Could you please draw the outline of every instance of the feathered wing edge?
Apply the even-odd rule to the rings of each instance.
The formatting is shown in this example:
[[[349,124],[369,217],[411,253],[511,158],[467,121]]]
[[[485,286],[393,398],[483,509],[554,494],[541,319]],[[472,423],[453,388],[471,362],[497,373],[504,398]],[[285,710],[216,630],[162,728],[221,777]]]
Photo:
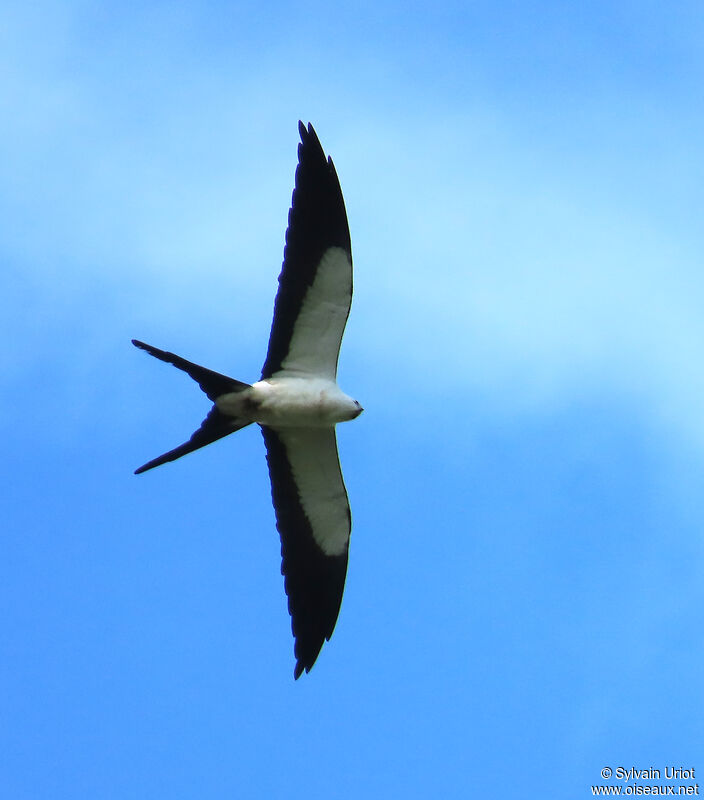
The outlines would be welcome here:
[[[336,503],[335,515],[340,521],[341,531],[333,531],[342,545],[336,545],[334,554],[328,556],[316,538],[314,524],[306,512],[301,486],[297,482],[291,462],[291,455],[295,460],[296,452],[289,453],[291,432],[283,432],[261,425],[266,448],[277,527],[281,537],[282,571],[295,643],[294,650],[296,661],[294,675],[296,679],[305,671],[310,671],[325,641],[332,636],[340,610],[347,571],[350,524],[349,506],[340,470],[324,470],[326,485],[315,503],[324,503],[323,497],[332,497],[328,502]],[[330,445],[337,460],[337,453],[334,428],[324,432],[330,436]],[[305,435],[322,436],[320,431],[303,431],[301,447],[305,447]]]
[[[274,317],[265,361],[262,371],[262,380],[280,371],[287,356],[300,311],[307,293],[313,283],[325,253],[334,248],[339,248],[346,254],[349,266],[349,302],[352,294],[352,259],[349,226],[340,184],[332,159],[326,156],[312,125],[306,126],[299,121],[300,143],[298,147],[299,162],[296,171],[284,251],[284,258],[274,310]],[[333,372],[338,358],[335,353]],[[349,310],[349,303],[342,328]]]

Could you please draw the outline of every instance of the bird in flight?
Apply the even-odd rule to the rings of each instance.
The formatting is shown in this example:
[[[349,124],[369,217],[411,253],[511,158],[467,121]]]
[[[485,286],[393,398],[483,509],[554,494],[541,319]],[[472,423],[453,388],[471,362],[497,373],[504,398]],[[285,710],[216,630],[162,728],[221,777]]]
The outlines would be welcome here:
[[[359,403],[339,390],[336,380],[338,354],[352,299],[352,262],[350,236],[342,192],[332,159],[326,157],[313,127],[299,122],[298,164],[267,354],[259,381],[248,385],[137,340],[132,340],[136,347],[190,375],[214,404],[190,440],[141,466],[136,475],[173,460],[256,422],[260,425],[266,448],[273,503],[281,541],[282,571],[295,644],[295,679],[312,668],[325,641],[330,639],[337,621],[346,577],[351,521],[349,505],[338,457],[335,424],[356,418],[363,410]]]

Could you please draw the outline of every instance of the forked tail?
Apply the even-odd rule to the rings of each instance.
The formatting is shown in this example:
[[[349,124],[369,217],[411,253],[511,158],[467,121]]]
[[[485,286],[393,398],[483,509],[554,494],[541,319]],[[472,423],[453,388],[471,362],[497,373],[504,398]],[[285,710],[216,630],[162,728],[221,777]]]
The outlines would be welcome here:
[[[136,470],[134,474],[139,474],[187,454],[248,425],[251,421],[225,415],[214,405],[200,427],[187,442],[148,462]],[[157,348],[137,340],[132,340],[133,344],[153,356],[182,370],[198,383],[200,387],[213,402],[223,395],[243,391],[250,388],[249,384],[233,379],[186,360],[172,353]]]

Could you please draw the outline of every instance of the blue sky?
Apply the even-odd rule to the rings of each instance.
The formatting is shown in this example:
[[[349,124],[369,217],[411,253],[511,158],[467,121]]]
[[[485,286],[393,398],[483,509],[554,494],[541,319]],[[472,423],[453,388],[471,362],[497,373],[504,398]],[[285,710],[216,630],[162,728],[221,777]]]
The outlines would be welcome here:
[[[704,576],[704,291],[702,218],[704,165],[704,14],[700,3],[602,2],[382,3],[9,3],[0,19],[0,325],[3,360],[0,422],[5,456],[0,597],[0,786],[11,798],[284,798],[589,796],[603,766],[703,768]],[[296,681],[262,438],[254,427],[142,477],[132,469],[190,436],[209,406],[192,381],[131,348],[133,336],[245,381],[257,379],[265,353],[295,166],[298,118],[312,122],[338,169],[350,219],[355,267],[355,298],[341,357],[339,383],[365,406],[365,415],[338,432],[354,527],[347,588],[336,632],[311,673]]]

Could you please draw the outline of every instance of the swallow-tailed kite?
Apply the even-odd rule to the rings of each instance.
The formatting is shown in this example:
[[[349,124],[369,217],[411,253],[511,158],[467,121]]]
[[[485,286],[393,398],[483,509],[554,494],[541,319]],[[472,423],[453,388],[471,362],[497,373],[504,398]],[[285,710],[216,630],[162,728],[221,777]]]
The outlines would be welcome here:
[[[338,459],[335,424],[356,418],[363,410],[359,403],[343,393],[336,384],[338,355],[352,297],[352,262],[350,236],[342,192],[332,160],[326,157],[313,127],[299,122],[298,163],[268,350],[260,380],[251,385],[201,367],[178,356],[133,339],[133,345],[189,374],[215,404],[189,441],[138,468],[138,474],[186,454],[255,422],[261,426],[266,448],[274,509],[281,540],[282,570],[295,643],[295,679],[312,668],[325,640],[331,638],[339,612],[346,575],[351,524],[348,500]]]

